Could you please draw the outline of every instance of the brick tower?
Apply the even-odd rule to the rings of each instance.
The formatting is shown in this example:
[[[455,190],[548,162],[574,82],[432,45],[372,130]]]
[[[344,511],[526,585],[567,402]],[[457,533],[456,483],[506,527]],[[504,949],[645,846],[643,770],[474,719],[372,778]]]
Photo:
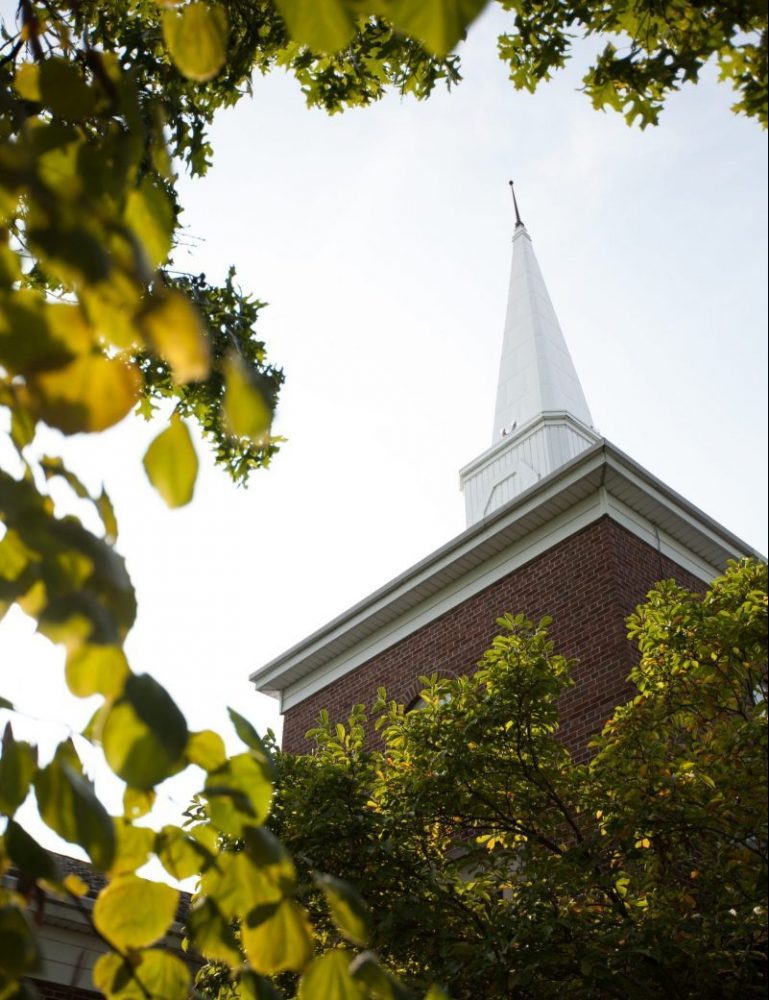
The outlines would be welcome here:
[[[371,703],[378,686],[386,686],[389,696],[407,705],[418,694],[420,675],[470,673],[497,631],[496,618],[507,612],[553,618],[551,634],[562,654],[576,658],[575,684],[562,701],[562,732],[570,744],[579,748],[630,693],[626,681],[635,654],[625,635],[625,618],[658,579],[671,578],[690,588],[702,587],[725,568],[727,560],[755,553],[745,544],[598,435],[514,196],[515,222],[510,282],[491,446],[459,472],[467,514],[467,530],[250,676],[257,689],[279,698],[284,719],[283,747],[299,753],[308,746],[303,737],[324,707],[334,719],[344,719],[353,703]]]

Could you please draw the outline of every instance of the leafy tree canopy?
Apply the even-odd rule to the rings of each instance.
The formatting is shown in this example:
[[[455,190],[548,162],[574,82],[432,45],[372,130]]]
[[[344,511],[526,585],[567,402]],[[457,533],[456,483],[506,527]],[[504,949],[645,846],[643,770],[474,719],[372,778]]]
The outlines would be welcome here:
[[[173,916],[176,894],[135,874],[154,855],[173,878],[200,874],[201,893],[189,919],[190,946],[225,969],[226,987],[242,998],[272,996],[268,977],[295,977],[299,997],[398,997],[402,989],[364,944],[369,940],[365,912],[336,865],[313,864],[315,895],[305,897],[306,858],[291,856],[265,825],[273,802],[273,760],[251,725],[232,713],[244,750],[229,757],[214,731],[191,732],[170,694],[150,676],[134,673],[122,647],[137,612],[133,586],[116,546],[118,523],[107,493],[92,494],[59,455],[41,454],[37,430],[43,424],[69,435],[104,431],[134,411],[174,410],[143,458],[147,475],[167,504],[181,506],[193,496],[198,461],[190,424],[210,440],[216,458],[238,483],[269,463],[280,443],[271,430],[283,373],[270,361],[254,327],[262,304],[239,290],[232,271],[222,285],[173,270],[173,250],[179,237],[178,169],[202,175],[212,159],[207,130],[216,112],[248,93],[252,71],[283,68],[295,75],[310,104],[332,112],[378,100],[388,88],[422,98],[440,82],[457,83],[460,65],[452,50],[485,0],[322,0],[232,0],[228,3],[94,0],[19,0],[16,23],[4,25],[0,39],[0,411],[17,456],[14,466],[0,471],[0,615],[17,603],[65,653],[66,684],[79,697],[98,696],[100,705],[85,733],[125,785],[123,815],[111,816],[96,796],[72,740],[64,740],[47,763],[7,728],[0,757],[0,810],[5,818],[0,869],[13,865],[27,880],[76,900],[85,887],[66,876],[18,819],[18,809],[34,794],[42,822],[85,853],[110,882],[93,907],[94,928],[112,948],[96,967],[96,984],[109,997],[186,997],[190,978],[184,965],[157,946]],[[654,120],[665,97],[714,55],[741,97],[740,110],[766,120],[765,11],[756,5],[648,4],[570,9],[555,3],[524,10],[509,3],[513,28],[500,44],[516,85],[531,87],[565,60],[571,34],[605,33],[622,39],[617,50],[607,49],[585,83],[597,106],[612,104],[643,123]],[[446,897],[477,927],[472,894],[496,865],[517,893],[509,864],[530,859],[535,872],[544,844],[513,823],[494,837],[489,814],[462,804],[426,829],[420,812],[443,781],[442,765],[429,769],[429,719],[446,721],[446,761],[461,745],[460,691],[446,705],[437,681],[432,706],[415,722],[392,708],[383,726],[393,765],[385,758],[377,810],[387,818],[392,797],[413,794],[423,840],[417,859],[441,859],[450,845],[456,862]],[[744,832],[741,800],[731,801],[732,821],[715,801],[714,820],[743,837],[715,857],[706,836],[690,920],[711,903],[712,871],[727,857],[731,908],[718,912],[724,982],[745,981],[765,942],[747,921],[747,863],[765,843]],[[624,826],[608,826],[604,844],[618,844],[616,864],[602,855],[601,895],[584,874],[587,912],[618,935],[615,983],[626,967],[625,931],[660,964],[647,920],[622,923],[624,874],[636,897]],[[24,978],[39,969],[40,952],[26,895],[4,886],[0,891],[0,1000],[25,996]],[[193,828],[150,828],[156,786],[191,765],[200,769],[205,814]],[[584,804],[596,773],[584,766],[585,788],[542,828],[554,846],[552,897],[585,855],[564,836],[567,815],[599,845]],[[548,741],[555,711],[545,697],[528,737],[553,783],[564,751]],[[697,824],[676,833],[668,856],[652,824],[630,859],[672,865],[683,836],[699,835]],[[520,975],[539,981],[532,935],[545,911],[520,928]],[[51,479],[64,481],[89,515],[60,514],[48,490]],[[541,664],[555,662],[539,632],[538,672],[548,698],[566,681],[563,669],[549,675]],[[754,719],[743,700],[731,705],[735,740]],[[397,961],[413,981],[425,981],[425,954]],[[670,785],[671,800],[699,784],[697,757],[693,777]],[[328,732],[327,753],[345,753],[349,735]],[[470,845],[483,859],[476,879],[467,879]],[[531,811],[547,797],[535,784],[522,800]],[[549,932],[556,942],[580,929],[568,922]],[[496,679],[495,650],[484,667],[493,689]],[[360,887],[378,904],[382,891],[363,879]],[[715,747],[722,763],[730,744],[725,730]],[[478,958],[471,946],[458,952],[469,969]],[[597,783],[610,817],[610,786]],[[515,627],[509,641],[524,642],[525,627]],[[407,834],[407,814],[392,831]],[[102,528],[87,528],[94,510]]]
[[[392,968],[413,985],[442,980],[452,997],[571,997],[680,998],[764,996],[767,984],[766,890],[767,886],[767,577],[765,565],[746,561],[716,581],[704,597],[667,582],[658,584],[628,622],[641,653],[631,677],[638,695],[617,709],[585,758],[584,747],[573,753],[558,739],[558,698],[570,684],[569,663],[555,652],[543,624],[508,616],[473,678],[424,678],[421,708],[408,712],[382,695],[374,709],[379,742],[372,740],[362,705],[355,709],[347,725],[333,723],[325,713],[308,736],[315,742],[311,755],[277,754],[276,801],[270,824],[296,858],[300,897],[333,944],[339,939],[312,871],[319,869],[359,885],[371,907],[370,939]]]

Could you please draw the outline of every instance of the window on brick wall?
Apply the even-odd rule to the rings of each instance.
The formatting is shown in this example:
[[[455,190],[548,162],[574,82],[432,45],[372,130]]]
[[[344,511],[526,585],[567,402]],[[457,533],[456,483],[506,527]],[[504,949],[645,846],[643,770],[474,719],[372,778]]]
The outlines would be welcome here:
[[[417,695],[406,705],[406,711],[420,710],[426,707],[426,703],[421,695]],[[445,704],[449,700],[450,696],[448,694],[444,694],[441,698],[441,704]]]

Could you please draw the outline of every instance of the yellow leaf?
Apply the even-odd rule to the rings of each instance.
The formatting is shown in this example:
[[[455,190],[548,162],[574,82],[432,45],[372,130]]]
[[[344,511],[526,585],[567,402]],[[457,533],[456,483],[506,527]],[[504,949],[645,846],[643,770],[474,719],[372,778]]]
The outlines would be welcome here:
[[[347,4],[342,0],[276,0],[276,5],[287,26],[289,32],[296,41],[307,46],[316,52],[336,53],[350,42],[355,30],[354,17]]]
[[[242,965],[242,958],[230,923],[224,919],[211,899],[203,899],[197,901],[187,915],[186,928],[193,950],[210,961],[222,962],[234,969]],[[245,1000],[246,996],[241,989],[238,995]]]
[[[172,877],[178,880],[183,880],[197,874],[210,858],[209,854],[201,844],[178,827],[168,825],[163,827],[157,837],[155,848],[156,853],[163,866]]]
[[[126,681],[122,698],[108,707],[107,715],[101,723],[101,741],[106,760],[114,772],[133,788],[148,791],[158,783],[183,769],[185,765],[183,754],[187,741],[188,733],[184,717],[163,687],[147,675],[131,675]]]
[[[142,317],[142,327],[153,348],[171,367],[174,379],[179,384],[203,380],[208,376],[210,368],[210,355],[207,334],[200,314],[184,294],[171,291],[152,303]]]
[[[269,813],[272,801],[272,789],[270,763],[257,759],[251,752],[230,757],[220,768],[208,773],[203,793],[208,800],[209,815],[212,823],[224,832],[236,837],[242,836],[244,826],[262,824]]]
[[[25,100],[38,102],[41,100],[40,85],[40,67],[38,63],[26,62],[19,67],[16,73],[14,81],[14,88],[19,95]]]
[[[132,874],[118,876],[101,891],[94,905],[93,912],[94,925],[113,945],[120,949],[141,948],[149,945],[164,935],[175,916],[179,895],[178,891],[166,885],[146,880]]]
[[[191,733],[188,742],[186,752],[189,761],[207,771],[215,770],[226,762],[226,752],[223,740],[217,733],[208,730]]]
[[[192,499],[198,468],[198,460],[187,426],[175,413],[171,418],[170,425],[152,441],[143,459],[144,468],[150,481],[170,508],[184,506]]]
[[[241,925],[241,937],[244,950],[254,971],[266,975],[288,970],[300,972],[312,957],[313,945],[311,928],[304,909],[291,900],[286,900],[270,909],[270,915],[265,920],[259,920],[259,911],[252,912]]]
[[[37,417],[66,434],[101,431],[117,423],[127,415],[139,396],[140,376],[136,368],[120,359],[111,359],[97,354],[89,354],[76,358],[68,364],[53,371],[39,373],[27,378],[27,404]]]
[[[365,905],[355,889],[347,883],[331,875],[318,873],[314,876],[316,884],[321,888],[326,897],[333,920],[338,930],[352,943],[364,947],[368,944],[368,915]]]
[[[361,991],[350,973],[350,963],[353,956],[350,952],[336,949],[314,959],[306,970],[299,984],[297,996],[299,1000],[313,1000],[313,998],[322,997],[326,1000],[361,1000]]]
[[[69,873],[63,880],[63,884],[68,891],[74,895],[80,897],[87,895],[89,890],[88,885],[78,876],[73,873]]]
[[[97,988],[110,1000],[147,1000],[147,995],[154,1000],[187,1000],[190,984],[190,973],[186,965],[181,959],[167,951],[150,949],[132,957],[130,964],[118,955],[109,953],[100,956],[94,965],[93,980]]]
[[[486,5],[486,0],[410,0],[395,0],[387,7],[387,15],[395,27],[407,35],[419,40],[432,55],[445,57],[463,37],[468,27]]]
[[[116,837],[116,854],[109,872],[111,876],[133,873],[146,863],[154,845],[155,835],[151,829],[135,826],[130,822],[122,818],[113,820]]]
[[[271,871],[268,867],[257,865],[243,850],[236,853],[223,853],[218,859],[216,864],[202,873],[201,882],[203,893],[216,901],[216,905],[225,919],[242,918],[257,906],[276,905],[284,898],[283,888],[277,883],[281,872]]]
[[[126,657],[122,649],[116,646],[86,645],[77,648],[68,655],[65,672],[67,684],[72,693],[79,697],[88,697],[96,693],[109,697],[114,697],[120,694],[130,671]]]
[[[237,356],[231,355],[225,363],[225,387],[224,410],[225,424],[229,433],[235,437],[247,438],[257,441],[269,431],[272,419],[272,412],[262,392],[253,384],[245,367]]]
[[[145,176],[139,187],[132,189],[126,198],[125,219],[126,223],[139,239],[151,265],[158,266],[165,262],[172,245],[172,235],[175,223],[173,209],[165,192],[159,184]]]
[[[167,48],[176,67],[187,78],[201,82],[209,80],[216,76],[225,63],[228,26],[226,11],[222,7],[201,2],[193,2],[179,10],[166,10],[163,14],[163,35]]]
[[[39,292],[31,290],[20,290],[0,299],[0,364],[16,374],[31,374],[57,369],[73,360],[78,355],[90,352],[95,336],[79,307],[74,305],[48,302]]]
[[[150,812],[154,803],[156,796],[154,790],[146,791],[127,787],[123,796],[123,807],[125,817],[129,819],[135,819],[145,815]]]
[[[120,349],[130,350],[138,346],[140,341],[135,322],[135,315],[142,298],[142,291],[138,283],[121,271],[114,269],[107,280],[90,285],[84,285],[79,291],[79,297],[91,321],[102,337]]]

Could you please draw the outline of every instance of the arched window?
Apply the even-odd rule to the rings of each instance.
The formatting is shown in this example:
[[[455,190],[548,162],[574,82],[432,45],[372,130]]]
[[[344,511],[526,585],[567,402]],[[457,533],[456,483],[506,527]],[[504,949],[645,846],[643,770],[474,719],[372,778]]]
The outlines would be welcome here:
[[[406,706],[406,711],[409,712],[422,709],[426,707],[426,703],[421,694],[417,694]],[[440,703],[445,704],[450,700],[450,696],[447,692],[441,696]]]

